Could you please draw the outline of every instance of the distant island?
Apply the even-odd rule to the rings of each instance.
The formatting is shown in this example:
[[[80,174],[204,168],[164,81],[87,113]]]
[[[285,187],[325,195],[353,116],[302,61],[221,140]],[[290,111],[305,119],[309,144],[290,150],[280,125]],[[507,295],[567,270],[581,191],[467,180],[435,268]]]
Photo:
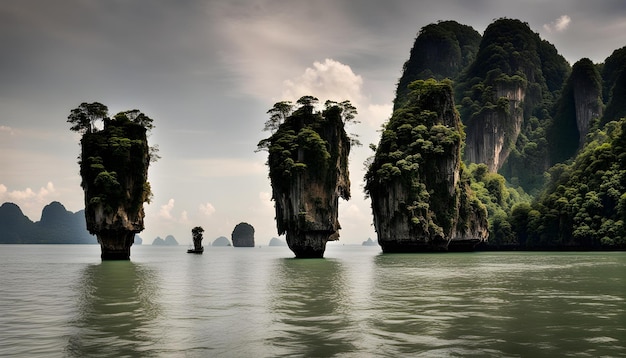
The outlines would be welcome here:
[[[220,247],[228,246],[232,246],[232,245],[229,239],[224,236],[220,236],[214,240],[211,246],[217,246],[215,247],[222,246]]]
[[[160,237],[156,237],[153,242],[152,245],[159,246],[175,246],[179,245],[179,244],[175,238],[175,237],[171,235],[167,235],[165,239],[163,239]]]
[[[273,237],[269,242],[268,246],[287,246],[287,244],[285,241],[275,237]]]
[[[3,203],[0,207],[0,244],[97,244],[96,237],[87,231],[83,209],[75,213],[67,210],[61,203],[54,201],[43,208],[40,222],[32,222],[22,211],[18,205],[9,202]]]
[[[17,204],[6,202],[0,206],[0,244],[98,244],[96,237],[87,232],[83,209],[73,213],[68,210],[60,202],[54,201],[43,208],[40,221],[34,222],[25,215]],[[160,240],[162,245],[175,245],[179,244],[171,234],[164,239],[157,237],[154,241]],[[139,236],[135,234],[134,245],[143,245],[143,239]],[[153,241],[154,246],[160,244]]]
[[[366,239],[368,240],[362,242],[362,246],[378,246],[378,242],[376,241],[374,241],[370,238]]]

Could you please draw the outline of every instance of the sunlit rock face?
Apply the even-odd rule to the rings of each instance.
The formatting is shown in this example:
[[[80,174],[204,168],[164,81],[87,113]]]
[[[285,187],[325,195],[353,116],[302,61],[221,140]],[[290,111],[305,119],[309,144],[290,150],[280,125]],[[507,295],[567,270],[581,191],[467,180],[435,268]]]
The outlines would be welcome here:
[[[106,120],[103,130],[84,134],[81,143],[81,168],[82,186],[84,191],[86,224],[89,232],[95,234],[101,246],[101,259],[126,260],[130,258],[130,248],[134,240],[134,235],[144,229],[144,212],[143,205],[150,193],[147,177],[150,160],[145,127],[128,121]]]
[[[579,135],[579,140],[578,147],[582,148],[585,142],[591,123],[602,116],[602,96],[601,79],[599,73],[595,69],[593,63],[588,59],[581,59],[574,65],[570,78],[573,94],[576,118],[576,125]]]
[[[496,87],[496,92],[492,102],[498,103],[492,108],[484,109],[467,124],[466,131],[466,145],[465,154],[468,162],[486,164],[491,172],[497,172],[506,161],[520,133],[524,118],[522,104],[525,97],[524,87],[513,85],[508,86],[500,85]]]
[[[270,176],[276,213],[276,222],[279,235],[286,234],[286,240],[289,247],[298,258],[310,258],[323,257],[327,241],[338,240],[340,225],[338,219],[338,198],[350,199],[350,185],[348,167],[348,157],[350,149],[350,140],[345,131],[340,108],[336,107],[328,108],[322,112],[314,112],[312,106],[304,105],[287,118],[270,140],[268,164],[270,168]]]
[[[374,157],[366,175],[366,192],[371,198],[374,223],[379,242],[384,252],[413,252],[459,250],[469,250],[482,241],[486,240],[488,232],[487,215],[485,208],[471,191],[468,178],[463,175],[464,168],[461,163],[461,146],[463,135],[459,117],[455,107],[450,83],[429,80],[413,82],[406,106],[396,110],[384,129]]]

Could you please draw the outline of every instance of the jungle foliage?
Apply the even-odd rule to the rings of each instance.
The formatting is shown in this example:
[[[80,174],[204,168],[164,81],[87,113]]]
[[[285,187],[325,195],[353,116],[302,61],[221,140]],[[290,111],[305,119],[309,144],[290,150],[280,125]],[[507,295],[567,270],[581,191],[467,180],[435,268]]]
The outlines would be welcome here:
[[[447,113],[452,103],[452,82],[448,80],[438,81],[431,79],[415,81],[409,85],[407,99],[402,107],[395,110],[391,118],[384,126],[379,144],[371,147],[375,152],[374,157],[370,160],[365,178],[365,193],[378,201],[395,200],[401,202],[400,208],[401,212],[388,215],[400,215],[410,218],[412,222],[413,232],[445,237],[457,222],[464,226],[470,226],[469,218],[485,210],[469,188],[469,179],[462,164],[459,168],[460,150],[464,134],[459,122],[457,113]],[[398,186],[404,195],[397,198],[388,198],[389,190]],[[454,175],[458,169],[461,182],[456,188],[448,176]],[[450,190],[462,192],[458,195],[461,206],[460,210],[456,205],[457,196],[450,194]],[[372,206],[375,211],[377,206],[373,202]]]
[[[473,28],[446,21],[423,27],[418,35],[398,84],[394,108],[402,111],[410,91],[408,85],[415,80],[449,78],[454,88],[457,106],[463,123],[468,126],[487,111],[507,111],[507,99],[497,97],[499,87],[519,87],[524,91],[523,120],[517,140],[505,144],[511,151],[497,173],[490,173],[483,163],[466,163],[465,175],[471,180],[471,188],[489,212],[490,246],[504,248],[624,248],[624,215],[626,206],[623,152],[624,125],[626,114],[626,46],[616,50],[603,63],[595,64],[584,58],[571,67],[552,44],[542,39],[523,21],[501,18],[489,25],[482,36],[476,34]],[[599,92],[596,105],[601,111],[600,118],[588,124],[587,133],[579,133],[574,95],[575,91]],[[402,168],[389,162],[380,175],[401,175]],[[388,123],[383,130],[382,140],[391,143],[397,140],[398,132],[390,132]]]
[[[570,164],[559,164],[551,168],[548,183],[545,190],[531,206],[513,207],[512,225],[517,232],[521,233],[519,239],[521,244],[527,247],[547,246],[591,249],[604,248],[626,248],[626,231],[624,225],[626,221],[626,119],[622,118],[618,121],[611,121],[593,134],[584,147]]]
[[[269,168],[269,175],[273,186],[286,187],[294,174],[305,171],[322,179],[329,177],[334,177],[335,173],[331,171],[331,164],[336,163],[340,153],[338,149],[329,145],[325,138],[325,132],[329,127],[336,126],[342,128],[342,141],[355,145],[361,145],[355,135],[349,136],[343,131],[344,125],[360,123],[355,119],[358,110],[348,101],[338,102],[327,100],[324,105],[324,109],[320,111],[316,109],[319,100],[312,96],[303,96],[294,104],[289,101],[282,101],[277,103],[267,112],[271,117],[265,124],[265,130],[272,132],[271,136],[260,141],[257,146],[257,151],[269,151],[267,164]],[[346,160],[341,162],[345,167],[341,170],[347,170],[348,161]],[[349,194],[345,194],[344,199],[349,199]]]

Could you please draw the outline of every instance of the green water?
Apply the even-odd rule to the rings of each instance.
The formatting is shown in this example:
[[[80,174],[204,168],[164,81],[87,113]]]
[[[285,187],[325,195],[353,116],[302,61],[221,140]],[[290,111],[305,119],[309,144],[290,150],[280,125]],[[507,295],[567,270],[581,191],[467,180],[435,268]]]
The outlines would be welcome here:
[[[187,255],[184,247],[133,246],[131,262],[100,262],[98,246],[62,246],[0,245],[0,357],[470,357],[626,357],[626,253],[489,253],[381,255],[379,247],[329,246],[325,259],[296,260],[287,248],[208,248],[203,255]]]

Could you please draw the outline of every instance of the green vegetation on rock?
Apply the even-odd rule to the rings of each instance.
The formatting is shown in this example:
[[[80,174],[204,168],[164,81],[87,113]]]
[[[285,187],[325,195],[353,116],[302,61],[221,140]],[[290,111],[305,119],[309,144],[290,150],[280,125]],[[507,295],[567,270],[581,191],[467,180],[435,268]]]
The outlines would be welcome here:
[[[277,231],[279,235],[286,234],[287,243],[297,257],[322,257],[327,240],[337,240],[340,226],[338,220],[338,198],[350,199],[350,184],[348,168],[348,156],[352,145],[358,144],[357,140],[348,136],[344,126],[349,123],[359,123],[355,120],[356,108],[348,101],[339,102],[327,101],[321,111],[316,109],[318,99],[311,96],[304,96],[294,104],[285,101],[276,103],[268,112],[270,119],[266,122],[265,129],[273,132],[270,137],[259,142],[257,150],[267,150],[269,154],[267,162],[272,189],[272,197],[275,202]]]
[[[550,179],[545,191],[531,207],[523,210],[517,223],[519,229],[527,235],[526,247],[544,247],[588,249],[607,248],[626,248],[626,232],[624,225],[626,217],[626,119],[609,122],[600,130],[596,131],[571,164],[559,164],[550,169]]]
[[[368,170],[365,176],[365,192],[371,198],[374,222],[379,242],[385,252],[408,251],[433,251],[446,250],[456,242],[470,242],[474,245],[486,238],[487,226],[485,208],[476,197],[470,187],[470,181],[461,162],[461,146],[464,135],[452,95],[452,84],[449,80],[440,82],[431,79],[414,81],[409,87],[410,91],[403,107],[396,109],[388,123],[384,126],[379,144],[373,147],[375,154],[368,166]]]
[[[144,230],[144,215],[143,204],[149,202],[152,194],[148,180],[148,169],[150,162],[157,159],[156,147],[150,148],[147,141],[147,132],[154,127],[151,119],[136,109],[118,113],[112,118],[108,118],[108,108],[97,102],[93,103],[83,103],[68,115],[68,122],[72,124],[71,130],[82,133],[80,162],[81,185],[85,194],[85,218],[89,232],[96,235],[101,246],[103,259],[128,259],[135,234]],[[103,128],[99,129],[100,121]]]

